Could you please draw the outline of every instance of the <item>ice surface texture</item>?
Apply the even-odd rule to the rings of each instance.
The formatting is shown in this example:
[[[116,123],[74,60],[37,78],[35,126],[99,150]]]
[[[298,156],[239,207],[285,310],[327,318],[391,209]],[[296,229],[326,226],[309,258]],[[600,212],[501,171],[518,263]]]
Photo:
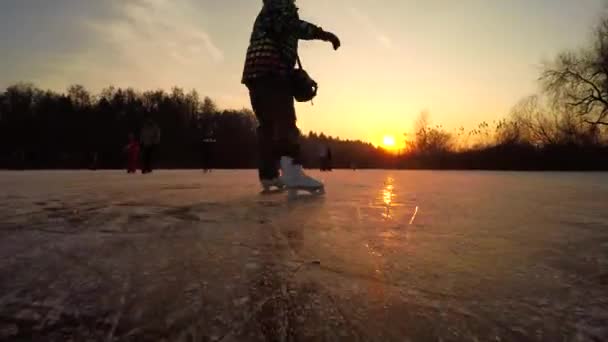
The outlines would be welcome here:
[[[285,194],[261,196],[254,171],[218,171],[206,175],[199,171],[161,171],[145,176],[114,172],[0,172],[0,340],[90,341],[435,341],[608,341],[608,174],[540,173],[345,171],[312,175],[325,179],[327,195],[288,202]]]

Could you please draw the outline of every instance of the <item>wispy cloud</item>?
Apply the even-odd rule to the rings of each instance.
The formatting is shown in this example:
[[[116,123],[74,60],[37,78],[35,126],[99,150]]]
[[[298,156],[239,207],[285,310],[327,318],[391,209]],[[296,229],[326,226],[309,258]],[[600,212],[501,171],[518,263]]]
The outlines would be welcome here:
[[[56,75],[48,83],[54,84],[81,82],[94,87],[104,86],[110,83],[117,85],[131,85],[139,87],[169,87],[177,84],[194,86],[200,75],[211,70],[224,61],[226,55],[217,45],[201,24],[193,19],[195,13],[200,12],[200,8],[193,8],[193,0],[107,0],[108,12],[104,15],[89,15],[82,17],[80,29],[86,32],[87,41],[82,43],[79,51],[65,56],[60,63],[54,66],[56,73],[48,73],[47,78]]]
[[[88,22],[89,26],[97,32],[99,37],[105,39],[124,53],[139,61],[153,57],[164,56],[179,63],[187,63],[209,58],[215,62],[223,61],[224,53],[217,46],[207,32],[196,23],[190,21],[190,6],[188,1],[180,0],[129,0],[110,0],[117,13],[116,17],[103,20],[95,20]]]
[[[393,45],[393,40],[376,25],[369,15],[366,14],[357,8],[349,5],[349,11],[351,16],[363,27],[383,46],[387,48],[392,48],[394,44]]]

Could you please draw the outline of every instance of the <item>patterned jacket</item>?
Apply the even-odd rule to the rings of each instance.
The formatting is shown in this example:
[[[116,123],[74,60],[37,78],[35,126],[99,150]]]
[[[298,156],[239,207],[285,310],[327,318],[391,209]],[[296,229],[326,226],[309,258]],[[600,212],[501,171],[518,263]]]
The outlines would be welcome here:
[[[248,49],[241,83],[247,84],[256,79],[267,76],[276,76],[283,77],[294,68],[297,58],[298,40],[305,40],[320,39],[323,29],[300,19],[298,13],[298,9],[295,5],[294,0],[264,0],[264,5],[255,22]]]

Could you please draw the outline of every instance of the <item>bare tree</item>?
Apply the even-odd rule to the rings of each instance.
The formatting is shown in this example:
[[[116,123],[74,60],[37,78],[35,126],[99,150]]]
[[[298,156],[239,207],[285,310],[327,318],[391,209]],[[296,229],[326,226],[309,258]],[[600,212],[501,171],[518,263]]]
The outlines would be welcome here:
[[[426,147],[428,142],[429,120],[429,112],[425,110],[420,113],[420,114],[415,123],[414,130],[415,128],[415,150],[422,150]]]
[[[218,112],[218,107],[216,103],[210,98],[209,97],[205,97],[202,106],[201,111],[203,115],[210,115],[214,114]]]
[[[603,125],[608,126],[608,15],[602,19],[596,30],[592,46],[577,52],[565,52],[559,55],[554,62],[546,66],[541,78],[546,91],[550,94],[557,103],[562,103],[574,109],[584,122],[594,125]]]
[[[415,124],[415,152],[425,154],[431,154],[442,153],[450,151],[452,147],[452,136],[448,133],[444,131],[443,127],[440,126],[430,127],[429,114],[427,111],[422,111]]]
[[[93,101],[93,99],[91,95],[85,87],[81,85],[72,85],[68,87],[67,93],[68,97],[72,100],[73,104],[79,107],[87,107],[91,105]]]
[[[538,146],[550,145],[558,143],[559,119],[555,112],[550,111],[544,106],[541,98],[537,95],[532,95],[521,100],[511,111],[511,120],[519,129],[519,138],[532,144]]]
[[[497,144],[519,143],[529,144],[539,147],[544,147],[552,145],[595,145],[600,143],[602,133],[600,125],[590,125],[581,120],[580,114],[574,106],[550,106],[542,96],[532,95],[521,100],[511,111],[510,117],[502,122],[497,126],[495,139]]]

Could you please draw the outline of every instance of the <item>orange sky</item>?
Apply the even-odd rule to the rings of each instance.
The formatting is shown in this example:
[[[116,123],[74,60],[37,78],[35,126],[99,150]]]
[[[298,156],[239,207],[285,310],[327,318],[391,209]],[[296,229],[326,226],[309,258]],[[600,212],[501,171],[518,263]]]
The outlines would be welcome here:
[[[338,34],[344,43],[342,49],[335,53],[327,43],[307,42],[302,44],[301,53],[305,66],[320,84],[320,92],[314,106],[299,103],[299,124],[303,131],[322,131],[334,136],[363,139],[378,144],[385,135],[400,136],[411,128],[418,114],[427,109],[433,121],[451,129],[462,126],[472,128],[482,121],[490,122],[505,115],[517,100],[537,90],[536,78],[542,61],[555,55],[558,51],[583,45],[602,9],[602,0],[511,0],[507,1],[469,0],[454,1],[450,0],[298,0],[302,17]],[[249,107],[247,91],[239,82],[251,27],[262,1],[240,0],[112,0],[91,2],[79,0],[5,0],[0,3],[0,39],[3,43],[3,61],[0,65],[0,87],[18,81],[30,81],[42,87],[62,90],[76,82],[96,91],[108,85],[131,86],[140,89],[181,87],[197,89],[202,96],[209,95],[224,107]]]

